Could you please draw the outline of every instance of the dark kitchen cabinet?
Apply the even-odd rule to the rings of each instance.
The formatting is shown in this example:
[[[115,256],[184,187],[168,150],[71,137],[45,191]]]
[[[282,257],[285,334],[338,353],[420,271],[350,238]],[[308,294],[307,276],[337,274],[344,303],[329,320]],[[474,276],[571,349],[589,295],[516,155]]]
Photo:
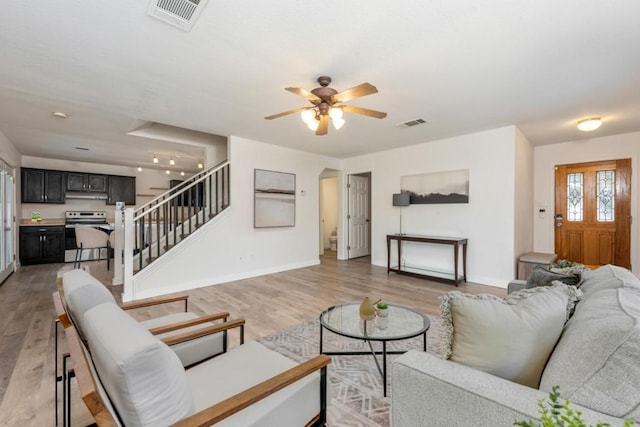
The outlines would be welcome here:
[[[66,172],[53,170],[21,168],[21,201],[24,203],[65,203],[65,187]]]
[[[66,191],[91,192],[107,192],[107,176],[103,175],[89,174],[85,173],[67,172]]]
[[[107,176],[107,182],[108,192],[106,204],[110,205],[114,205],[118,202],[124,202],[126,206],[133,207],[136,202],[136,178],[127,176]]]
[[[64,262],[64,227],[60,226],[24,226],[20,228],[20,260],[23,265],[47,263],[55,263]]]

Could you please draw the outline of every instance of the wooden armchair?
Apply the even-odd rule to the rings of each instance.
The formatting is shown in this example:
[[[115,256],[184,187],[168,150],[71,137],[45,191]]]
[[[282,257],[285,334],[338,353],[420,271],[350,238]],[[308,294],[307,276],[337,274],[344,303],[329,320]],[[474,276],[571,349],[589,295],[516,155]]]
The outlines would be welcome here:
[[[222,355],[185,370],[168,347],[113,304],[101,304],[86,312],[85,321],[88,349],[78,335],[74,326],[66,318],[59,297],[56,305],[62,325],[67,325],[65,333],[77,383],[82,398],[98,426],[172,425],[190,427],[218,424],[244,426],[270,425],[287,426],[324,426],[326,421],[326,397],[327,393],[326,368],[331,359],[323,354],[299,365],[256,342],[241,345]],[[65,380],[69,386],[72,376],[66,375]],[[103,328],[106,321],[110,328]]]
[[[244,342],[244,319],[228,320],[229,313],[225,312],[202,316],[188,311],[188,294],[152,298],[123,304],[119,307],[126,311],[164,304],[183,303],[185,310],[139,322],[173,349],[184,366],[191,366],[227,351],[228,343],[227,331],[233,328],[239,328],[240,343]],[[79,331],[80,335],[84,336],[82,321],[85,312],[94,306],[107,302],[117,304],[110,292],[98,281],[86,271],[78,269],[59,273],[57,284],[59,291],[53,295],[59,322],[66,328],[73,324]],[[58,383],[64,379],[59,370],[58,329],[56,326],[55,331],[55,381],[56,425],[58,420]]]

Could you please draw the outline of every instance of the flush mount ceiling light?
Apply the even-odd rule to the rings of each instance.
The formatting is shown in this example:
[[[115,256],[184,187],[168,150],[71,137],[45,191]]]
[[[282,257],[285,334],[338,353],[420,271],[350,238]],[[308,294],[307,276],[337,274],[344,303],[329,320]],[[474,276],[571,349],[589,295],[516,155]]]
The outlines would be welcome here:
[[[577,128],[582,131],[588,132],[589,131],[593,131],[597,129],[601,126],[602,122],[601,118],[599,117],[593,117],[589,118],[580,120],[577,124]]]
[[[56,111],[51,114],[55,117],[65,119],[69,117],[69,115],[63,112]]]

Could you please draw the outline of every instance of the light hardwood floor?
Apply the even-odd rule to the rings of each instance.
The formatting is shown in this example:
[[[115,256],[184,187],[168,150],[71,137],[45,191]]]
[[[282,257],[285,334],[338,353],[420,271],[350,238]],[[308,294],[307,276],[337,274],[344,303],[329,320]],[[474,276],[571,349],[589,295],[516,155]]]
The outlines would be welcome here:
[[[200,313],[230,311],[232,318],[246,318],[246,339],[251,340],[317,317],[322,310],[337,303],[362,300],[365,295],[412,307],[433,316],[439,316],[439,296],[454,289],[472,293],[490,293],[501,296],[507,294],[504,289],[474,284],[463,284],[456,288],[450,285],[394,274],[387,275],[386,268],[371,265],[367,260],[337,261],[332,253],[322,257],[320,265],[188,291],[190,310]],[[54,314],[51,295],[55,290],[56,273],[64,264],[24,266],[7,279],[0,289],[0,426],[54,426]],[[141,319],[181,310],[181,305],[175,304],[160,308],[138,310],[134,317]],[[105,260],[85,263],[90,266],[92,274],[106,284],[110,283],[110,273],[106,269]],[[118,299],[122,288],[109,286]],[[78,396],[74,395],[74,407],[81,406]],[[232,345],[237,345],[237,335],[231,334]]]

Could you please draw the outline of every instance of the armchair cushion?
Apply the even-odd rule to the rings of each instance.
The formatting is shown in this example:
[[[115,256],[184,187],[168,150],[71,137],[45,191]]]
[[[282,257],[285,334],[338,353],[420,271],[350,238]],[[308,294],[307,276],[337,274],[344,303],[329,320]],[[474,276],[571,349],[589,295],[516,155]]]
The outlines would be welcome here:
[[[545,365],[559,338],[566,320],[578,297],[579,291],[574,287],[559,283],[551,287],[540,287],[512,293],[504,299],[491,295],[473,295],[455,291],[441,297],[441,307],[443,318],[443,325],[448,334],[449,348],[447,352],[450,359],[457,362],[527,386],[537,388]]]
[[[267,348],[258,342],[252,341],[232,349],[208,363],[197,365],[187,370],[187,377],[193,393],[196,412],[232,396],[290,368],[298,364],[286,357]],[[316,372],[255,403],[217,424],[220,427],[235,426],[239,427],[262,426],[303,426],[321,410],[318,392],[320,388],[320,375]]]
[[[65,287],[65,299],[69,315],[71,316],[73,321],[76,325],[81,338],[85,340],[85,335],[84,314],[92,308],[103,303],[108,303],[116,305],[112,295],[100,284],[97,286],[91,283],[83,285],[70,287]]]
[[[169,425],[194,413],[194,403],[183,366],[175,353],[155,337],[145,328],[113,304],[104,303],[86,311],[84,318],[86,335],[95,367],[103,385],[125,426],[146,426]]]

